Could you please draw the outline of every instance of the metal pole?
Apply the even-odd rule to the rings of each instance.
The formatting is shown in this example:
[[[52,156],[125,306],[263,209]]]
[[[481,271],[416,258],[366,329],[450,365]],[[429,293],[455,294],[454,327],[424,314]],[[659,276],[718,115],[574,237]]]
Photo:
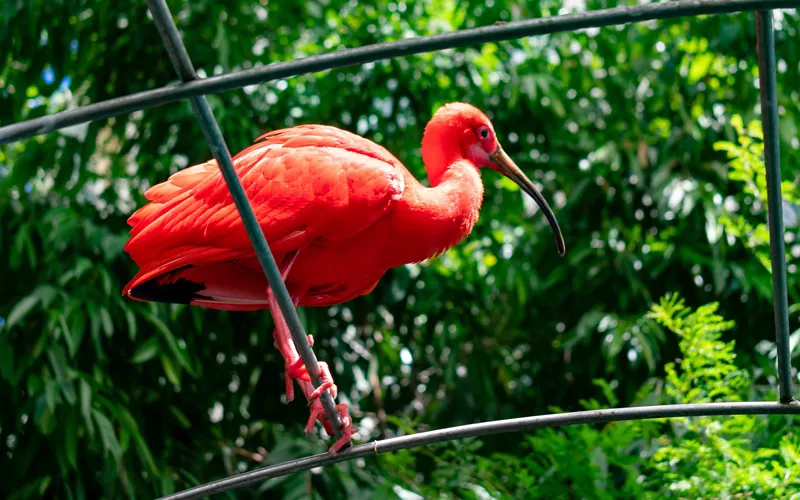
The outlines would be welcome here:
[[[352,447],[332,456],[325,453],[261,468],[192,488],[163,498],[165,500],[191,499],[222,492],[293,473],[363,457],[374,456],[383,453],[459,439],[511,432],[529,431],[535,429],[560,426],[646,419],[684,417],[759,414],[800,414],[800,405],[796,402],[787,405],[773,402],[735,402],[729,403],[682,404],[599,410],[526,417],[473,424],[420,433],[377,441]]]
[[[683,0],[600,10],[512,22],[393,42],[373,44],[265,66],[146,91],[89,105],[75,109],[0,127],[0,145],[73,125],[107,118],[154,106],[211,93],[216,93],[283,78],[386,59],[452,48],[595,27],[599,27],[658,19],[730,13],[760,9],[800,7],[800,0]]]
[[[778,369],[780,388],[780,401],[785,403],[793,400],[790,359],[787,286],[787,273],[785,259],[784,228],[782,209],[782,203],[778,117],[774,34],[771,11],[760,11],[756,13],[761,110],[764,138],[764,156],[765,160],[768,202],[768,217],[773,288],[774,317],[777,343]]]
[[[234,201],[269,285],[277,300],[281,311],[289,326],[294,343],[311,376],[313,387],[318,387],[321,383],[319,364],[295,309],[278,267],[266,241],[264,234],[254,214],[248,198],[234,169],[228,148],[206,98],[202,96],[191,98],[192,107],[207,141],[217,162]],[[187,51],[164,0],[147,0],[148,5],[173,65],[182,80],[191,81],[197,79],[196,74]],[[320,397],[326,415],[334,430],[336,437],[341,436],[341,421],[330,392],[326,390]]]

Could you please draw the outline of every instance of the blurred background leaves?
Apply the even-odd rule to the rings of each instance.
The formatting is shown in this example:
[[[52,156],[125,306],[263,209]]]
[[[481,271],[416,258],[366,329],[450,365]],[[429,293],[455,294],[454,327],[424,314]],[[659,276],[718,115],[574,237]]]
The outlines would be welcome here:
[[[372,294],[341,306],[300,311],[308,330],[316,335],[318,355],[331,363],[343,400],[351,403],[360,441],[498,418],[604,406],[683,401],[667,362],[708,354],[647,311],[673,290],[694,307],[718,301],[719,313],[737,326],[721,335],[735,358],[737,398],[775,399],[776,374],[764,189],[754,14],[738,14],[644,23],[545,36],[384,61],[281,80],[208,97],[232,151],[240,150],[265,131],[303,123],[326,123],[352,130],[384,145],[422,179],[419,145],[424,124],[442,103],[469,101],[489,113],[507,151],[544,190],[565,232],[568,256],[559,259],[546,223],[513,187],[489,171],[482,219],[468,240],[439,259],[392,270]],[[325,450],[324,435],[303,438],[304,404],[282,405],[282,362],[272,345],[269,313],[229,313],[124,300],[119,291],[136,270],[122,249],[127,237],[126,217],[143,203],[143,191],[181,168],[211,157],[186,102],[77,126],[0,147],[0,470],[15,472],[0,492],[18,497],[153,497],[230,474]],[[703,475],[732,460],[721,447],[693,452],[694,438],[717,424],[631,423],[538,432],[527,438],[503,436],[359,461],[266,482],[236,495],[280,494],[287,497],[458,496],[539,496],[577,498],[608,490],[608,495],[722,495],[722,491],[694,490],[693,478],[744,486],[722,467],[713,479]],[[611,1],[326,1],[297,3],[229,0],[168,2],[197,69],[206,76],[372,43],[528,18],[631,4]],[[177,81],[143,1],[13,0],[0,6],[0,124],[5,125]],[[798,194],[799,67],[796,11],[775,11],[777,67],[792,331],[797,328]],[[782,457],[765,477],[781,482],[797,449],[797,437],[775,435],[788,420],[747,417],[748,421],[720,438],[736,450],[763,445]],[[665,465],[680,454],[706,457],[702,467]],[[711,370],[727,370],[727,360],[715,358]],[[797,357],[800,332],[794,332],[792,354]]]

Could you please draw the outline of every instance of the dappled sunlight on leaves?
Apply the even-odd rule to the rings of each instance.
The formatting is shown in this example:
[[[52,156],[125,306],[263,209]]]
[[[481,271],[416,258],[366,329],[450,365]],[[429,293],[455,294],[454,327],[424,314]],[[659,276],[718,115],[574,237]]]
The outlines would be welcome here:
[[[569,250],[564,258],[557,256],[547,222],[515,186],[491,171],[481,172],[486,188],[480,222],[466,241],[436,259],[391,270],[371,295],[337,307],[299,311],[320,358],[329,361],[343,400],[351,404],[357,442],[496,418],[663,401],[769,398],[776,384],[762,155],[753,15],[737,14],[643,23],[542,36],[423,54],[278,80],[208,97],[232,152],[241,150],[266,131],[304,123],[326,123],[359,133],[389,149],[426,185],[419,149],[424,125],[441,103],[465,100],[487,111],[507,152],[540,188],[556,212]],[[143,192],[183,168],[211,157],[188,104],[177,102],[0,146],[0,468],[18,475],[0,491],[28,496],[155,497],[219,477],[326,450],[327,437],[320,430],[303,437],[304,404],[282,405],[283,363],[273,345],[271,320],[266,312],[231,314],[179,305],[143,304],[119,296],[135,267],[121,249],[129,237],[125,219],[144,202]],[[256,484],[248,495],[331,498],[400,495],[396,487],[428,496],[503,497],[514,495],[611,497],[618,491],[692,497],[722,495],[725,484],[792,489],[800,442],[779,436],[784,420],[749,418],[677,423],[672,431],[659,421],[542,431],[528,438],[501,436],[340,465]],[[639,3],[634,1],[422,1],[228,2],[168,2],[200,76],[206,77],[345,48],[509,21]],[[174,83],[177,79],[142,1],[30,1],[0,5],[0,124],[7,124]],[[793,330],[797,327],[798,205],[800,99],[796,11],[776,11],[779,107]],[[644,314],[659,297],[676,289],[693,307],[718,301],[718,313],[702,307],[686,313],[703,326],[708,312],[736,322],[737,327],[712,340],[695,330],[676,336],[668,325]],[[718,470],[727,459],[733,464],[730,477]],[[800,332],[794,331],[792,347],[797,360]],[[748,484],[748,470],[762,479]]]

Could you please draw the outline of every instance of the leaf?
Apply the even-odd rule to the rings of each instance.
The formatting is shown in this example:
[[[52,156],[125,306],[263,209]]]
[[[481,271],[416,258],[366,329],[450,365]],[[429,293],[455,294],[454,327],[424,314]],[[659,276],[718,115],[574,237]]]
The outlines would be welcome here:
[[[10,329],[27,315],[36,305],[39,302],[39,298],[33,294],[31,294],[21,300],[14,306],[9,314],[5,324],[5,329]]]
[[[67,459],[74,470],[77,470],[77,439],[78,431],[75,419],[75,413],[71,411],[69,414],[66,424],[64,427],[64,446]]]
[[[143,363],[150,360],[158,354],[160,350],[159,342],[157,337],[152,337],[138,347],[131,359],[131,363],[138,364]]]
[[[709,53],[703,53],[695,56],[691,62],[687,78],[688,82],[692,84],[696,83],[707,75],[714,59],[714,55]]]
[[[88,382],[82,379],[80,382],[81,410],[90,438],[94,436],[94,425],[91,417],[92,395],[92,389]]]
[[[100,307],[100,316],[103,330],[106,336],[110,338],[114,332],[114,328],[112,319],[109,312],[105,307]]]
[[[152,455],[146,442],[143,437],[136,421],[127,409],[121,407],[119,414],[123,425],[133,437],[139,456],[152,475],[159,476],[161,474],[154,461]]]
[[[58,390],[58,384],[55,380],[49,379],[44,380],[44,391],[45,401],[49,410],[53,411],[60,400]]]
[[[95,421],[102,440],[105,452],[110,453],[117,461],[122,457],[122,451],[119,442],[113,428],[112,424],[107,417],[97,410],[93,409],[92,414]]]
[[[77,306],[74,311],[70,316],[72,319],[70,323],[69,333],[71,334],[71,342],[74,347],[74,351],[70,353],[70,357],[74,357],[81,347],[85,332],[86,324],[86,318],[81,307]]]
[[[93,264],[91,260],[84,257],[79,257],[74,267],[62,275],[62,276],[59,280],[59,285],[63,287],[70,281],[74,279],[79,279],[87,270],[91,268]]]
[[[189,357],[187,352],[179,347],[177,341],[168,326],[161,320],[155,316],[149,313],[145,313],[144,315],[156,328],[160,332],[167,343],[167,345],[177,361],[192,377],[195,374]]]
[[[180,386],[180,376],[175,366],[169,357],[161,355],[161,359],[163,368],[168,379],[172,384]]]
[[[175,492],[175,483],[173,477],[169,474],[161,474],[161,493],[165,495],[171,494]]]
[[[178,421],[180,425],[186,429],[191,429],[191,422],[181,410],[174,405],[170,405],[169,409],[171,413],[175,416]]]
[[[513,181],[507,177],[503,176],[504,177],[500,177],[498,182],[501,188],[508,191],[513,192],[518,192],[520,189],[518,185]]]
[[[592,381],[593,385],[597,386],[602,390],[603,394],[607,401],[609,406],[612,407],[616,406],[619,402],[610,384],[606,380],[602,379],[593,379]]]
[[[36,417],[36,422],[39,429],[43,435],[48,436],[52,434],[57,425],[57,421],[55,417],[54,411],[49,408],[46,404],[42,404],[41,409],[37,408],[38,411]]]
[[[103,286],[103,292],[106,296],[111,295],[112,291],[112,280],[109,274],[105,268],[101,268],[99,273],[102,280]]]
[[[713,245],[717,243],[722,235],[723,230],[723,226],[719,224],[718,219],[712,207],[707,207],[705,214],[706,222],[706,236],[709,243]]]
[[[101,336],[100,338],[101,321],[98,310],[98,308],[94,302],[90,301],[86,303],[86,310],[89,318],[90,332],[97,359],[106,359],[102,349],[103,343]]]
[[[125,308],[125,314],[128,330],[128,336],[131,341],[133,341],[136,339],[137,329],[136,317],[131,309]]]
[[[70,358],[73,358],[77,349],[77,347],[74,342],[72,335],[68,327],[64,318],[63,314],[58,315],[59,326],[60,324],[62,334],[67,345],[68,353]]]
[[[16,487],[13,492],[8,496],[8,500],[26,500],[35,497],[43,497],[52,481],[52,476],[46,476],[44,477],[38,478],[31,482],[23,486]]]
[[[735,114],[730,118],[730,123],[734,128],[737,132],[738,135],[742,135],[744,132],[744,122],[742,116],[739,114]]]
[[[792,358],[793,358],[800,354],[800,350],[797,350],[798,345],[800,345],[800,328],[791,334],[789,338],[789,351]]]
[[[99,342],[100,322],[99,315],[96,304],[91,301],[86,304],[87,314],[89,318],[90,322],[90,328],[92,337],[95,342]]]
[[[16,236],[12,245],[9,257],[9,261],[11,269],[17,269],[21,266],[22,254],[22,250],[26,240],[28,238],[29,226],[28,224],[21,224],[17,229]]]
[[[62,393],[70,405],[74,405],[77,399],[73,384],[69,379],[67,372],[68,368],[67,360],[62,348],[58,345],[50,348],[47,352],[48,357],[55,374],[61,388]]]

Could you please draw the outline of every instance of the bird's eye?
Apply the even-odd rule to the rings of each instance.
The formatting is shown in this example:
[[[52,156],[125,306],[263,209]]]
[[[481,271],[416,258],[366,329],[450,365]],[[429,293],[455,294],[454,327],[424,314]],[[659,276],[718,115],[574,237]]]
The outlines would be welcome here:
[[[479,134],[481,138],[486,139],[489,137],[489,130],[486,128],[482,128],[479,130]]]

